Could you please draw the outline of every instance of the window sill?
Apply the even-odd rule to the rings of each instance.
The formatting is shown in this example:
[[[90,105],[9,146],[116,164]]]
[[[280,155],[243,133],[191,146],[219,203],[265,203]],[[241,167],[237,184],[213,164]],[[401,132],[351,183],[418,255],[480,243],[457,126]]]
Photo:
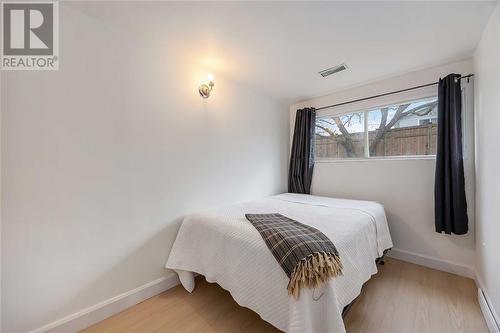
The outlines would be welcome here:
[[[335,163],[358,162],[381,161],[392,161],[425,160],[435,160],[437,156],[433,155],[426,155],[424,156],[406,156],[384,157],[362,158],[339,159],[333,158],[323,158],[315,159],[315,163]]]

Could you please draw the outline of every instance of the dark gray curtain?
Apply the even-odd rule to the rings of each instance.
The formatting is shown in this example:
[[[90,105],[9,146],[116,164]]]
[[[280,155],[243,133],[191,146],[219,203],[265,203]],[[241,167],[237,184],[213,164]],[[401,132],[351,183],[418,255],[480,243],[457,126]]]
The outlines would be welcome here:
[[[465,234],[468,230],[468,223],[462,150],[462,119],[461,115],[462,109],[461,86],[458,74],[451,74],[439,80],[438,93],[438,128],[437,149],[435,179],[435,224],[436,232],[444,232],[448,234]]]
[[[316,113],[314,108],[304,108],[306,109],[297,110],[291,153],[290,166],[288,184],[288,191],[291,193],[297,193],[310,194],[310,189],[314,165],[314,146],[315,124]]]

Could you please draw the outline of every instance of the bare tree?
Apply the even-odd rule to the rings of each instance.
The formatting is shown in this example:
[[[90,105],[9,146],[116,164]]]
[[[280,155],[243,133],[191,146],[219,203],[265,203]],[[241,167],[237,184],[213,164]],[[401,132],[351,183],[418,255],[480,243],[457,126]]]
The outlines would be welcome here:
[[[334,123],[324,118],[320,118],[316,124],[316,127],[322,129],[327,135],[326,136],[339,141],[345,149],[348,156],[354,156],[355,152],[354,143],[352,139],[351,135],[346,128],[346,126],[350,125],[355,117],[361,119],[361,115],[358,113],[354,113],[356,114],[352,114],[341,117],[336,117],[330,118]],[[339,132],[332,130],[335,126],[334,125],[338,128]]]
[[[333,117],[330,121],[323,118],[319,120],[315,125],[326,133],[328,137],[339,140],[339,141],[345,149],[348,156],[354,156],[354,143],[352,139],[351,134],[346,130],[347,121],[343,121],[338,117]],[[332,126],[334,129],[334,124],[338,128],[339,132],[332,130]]]
[[[387,134],[398,122],[411,115],[423,116],[433,112],[431,111],[437,107],[437,101],[433,101],[408,109],[411,104],[412,103],[402,104],[398,106],[392,118],[388,122],[388,115],[391,108],[385,107],[380,109],[381,117],[379,125],[375,132],[375,135],[371,141],[369,146],[370,152],[376,152],[377,147]],[[344,148],[348,157],[352,157],[355,156],[354,142],[353,143],[352,133],[349,133],[346,127],[350,125],[354,117],[359,117],[360,120],[362,116],[358,113],[347,116],[327,118],[319,118],[315,126],[323,132],[318,136],[320,136],[338,140],[339,142]],[[338,132],[333,128],[338,127]]]

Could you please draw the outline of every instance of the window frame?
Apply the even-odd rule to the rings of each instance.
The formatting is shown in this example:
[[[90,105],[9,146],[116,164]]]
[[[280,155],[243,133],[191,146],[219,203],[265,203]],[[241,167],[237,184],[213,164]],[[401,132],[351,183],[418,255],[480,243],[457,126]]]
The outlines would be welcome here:
[[[378,156],[370,157],[369,146],[368,121],[368,112],[381,108],[424,99],[437,98],[437,87],[429,87],[432,89],[422,89],[416,92],[408,94],[406,93],[399,96],[389,96],[389,98],[377,98],[374,103],[373,100],[354,103],[345,107],[336,107],[329,109],[321,110],[317,115],[316,119],[323,118],[334,117],[357,113],[364,113],[364,157],[341,158],[329,157],[316,157],[314,152],[314,161],[320,163],[342,162],[365,161],[373,161],[380,160],[384,161],[405,160],[436,160],[436,154],[428,155],[409,155],[387,156]]]

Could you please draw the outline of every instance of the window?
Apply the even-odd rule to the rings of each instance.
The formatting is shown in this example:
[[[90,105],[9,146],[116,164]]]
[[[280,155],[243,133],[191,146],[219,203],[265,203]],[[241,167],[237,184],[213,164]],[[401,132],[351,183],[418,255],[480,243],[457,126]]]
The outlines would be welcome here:
[[[339,115],[320,117],[316,119],[315,157],[319,159],[326,158],[342,159],[357,158],[429,155],[435,155],[436,151],[437,125],[437,97],[414,100],[402,103]]]
[[[358,112],[334,117],[318,118],[316,122],[316,137],[315,152],[317,158],[363,158],[365,155],[365,112]]]

